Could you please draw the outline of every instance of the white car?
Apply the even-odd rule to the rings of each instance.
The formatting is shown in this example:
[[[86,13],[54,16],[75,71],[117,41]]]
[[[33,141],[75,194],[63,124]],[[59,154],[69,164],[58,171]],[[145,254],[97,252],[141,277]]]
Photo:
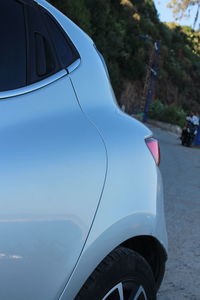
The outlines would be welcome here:
[[[5,0],[0,3],[0,33],[1,38],[0,57],[0,300],[67,300],[76,299],[99,300],[122,299],[143,300],[156,299],[156,293],[163,278],[167,247],[167,239],[163,208],[162,182],[159,169],[159,147],[150,130],[140,123],[122,112],[117,106],[104,61],[91,39],[70,20],[44,0]]]

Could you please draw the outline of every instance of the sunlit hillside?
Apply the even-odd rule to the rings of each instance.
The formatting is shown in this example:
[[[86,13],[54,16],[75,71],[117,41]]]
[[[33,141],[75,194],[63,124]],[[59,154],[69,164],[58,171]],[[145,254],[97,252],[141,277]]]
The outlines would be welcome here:
[[[56,6],[89,34],[93,39],[96,45],[104,56],[108,66],[114,88],[120,105],[125,104],[126,110],[130,113],[139,108],[144,94],[144,87],[149,61],[155,41],[161,43],[161,50],[159,62],[159,71],[154,98],[166,104],[174,104],[177,106],[183,107],[186,111],[192,108],[199,110],[200,98],[200,31],[195,32],[189,27],[182,27],[173,23],[167,24],[160,22],[156,9],[152,0],[51,0],[50,2]],[[141,38],[141,36],[148,36],[148,39]]]

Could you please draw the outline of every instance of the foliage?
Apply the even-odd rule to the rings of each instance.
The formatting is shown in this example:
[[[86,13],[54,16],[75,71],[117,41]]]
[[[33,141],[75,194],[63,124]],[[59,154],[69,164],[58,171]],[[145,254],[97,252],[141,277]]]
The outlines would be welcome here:
[[[90,21],[90,12],[86,5],[85,4],[84,0],[59,0],[50,0],[49,2],[62,11],[70,18],[76,23],[80,25],[79,26],[89,34],[92,34],[92,31]]]
[[[164,103],[181,105],[187,108],[195,103],[200,103],[200,86],[199,82],[200,70],[200,31],[194,31],[191,27],[185,26],[182,27],[174,23],[164,23],[160,22],[158,16],[153,0],[57,0],[48,0],[55,6],[68,16],[91,36],[100,52],[102,53],[107,63],[113,85],[118,99],[120,99],[123,91],[123,83],[128,80],[136,84],[140,81],[140,87],[144,84],[147,67],[154,45],[153,41],[159,41],[161,45],[160,68],[155,97],[159,99],[163,99]],[[141,35],[150,37],[142,40]],[[140,97],[142,100],[143,90],[140,88],[141,92]],[[129,102],[135,99],[128,99]],[[131,108],[135,105],[129,105]]]
[[[171,106],[165,105],[159,101],[157,100],[151,104],[149,112],[149,117],[153,119],[154,119],[168,123],[178,125],[182,127],[184,126],[186,117],[186,113],[181,109],[175,106]]]

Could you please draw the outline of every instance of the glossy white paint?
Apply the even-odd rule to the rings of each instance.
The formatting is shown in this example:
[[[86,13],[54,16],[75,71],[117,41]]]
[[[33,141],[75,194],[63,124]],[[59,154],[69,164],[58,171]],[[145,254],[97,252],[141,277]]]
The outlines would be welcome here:
[[[106,152],[102,141],[97,131],[83,115],[77,102],[69,79],[66,75],[52,84],[20,96],[0,101],[0,138],[1,142],[0,153],[0,256],[0,299],[8,300],[13,299],[22,300],[57,299],[68,279],[81,252],[89,230],[102,192],[106,171]]]
[[[96,125],[102,136],[105,142],[108,154],[108,173],[102,199],[89,236],[81,256],[74,272],[60,299],[64,300],[73,299],[85,280],[100,262],[109,252],[123,241],[135,236],[144,235],[149,235],[158,239],[167,250],[167,238],[163,208],[163,200],[162,183],[159,171],[144,141],[145,137],[151,136],[151,132],[145,127],[137,121],[121,112],[117,106],[110,83],[106,75],[106,71],[98,54],[91,40],[78,28],[70,21],[57,11],[52,9],[58,20],[62,26],[67,32],[80,52],[81,60],[81,64],[77,70],[70,75],[79,102],[84,112],[91,121]],[[51,10],[49,4],[45,7]],[[88,69],[91,76],[88,77]]]
[[[167,249],[167,239],[163,209],[163,204],[162,183],[160,177],[160,173],[153,160],[149,151],[144,144],[144,140],[139,137],[132,127],[130,129],[127,123],[122,133],[117,123],[113,127],[113,136],[105,131],[103,136],[111,138],[109,143],[107,138],[106,143],[108,154],[108,173],[105,187],[98,211],[91,231],[83,251],[76,268],[63,294],[62,300],[69,299],[73,299],[76,294],[78,284],[80,283],[80,288],[88,276],[107,254],[124,241],[134,236],[147,235],[152,236],[159,240]],[[121,142],[117,139],[120,137]]]
[[[133,236],[146,235],[156,237],[166,250],[167,242],[163,208],[162,182],[159,171],[144,141],[151,133],[148,129],[137,121],[121,112],[118,107],[103,63],[90,38],[68,19],[44,0],[37,1],[53,14],[69,36],[79,51],[81,59],[68,68],[69,74],[64,70],[47,80],[25,88],[0,94],[0,130],[0,209],[0,299],[33,300],[70,300],[74,298],[84,282],[103,258],[119,244]],[[12,281],[12,289],[8,286]]]

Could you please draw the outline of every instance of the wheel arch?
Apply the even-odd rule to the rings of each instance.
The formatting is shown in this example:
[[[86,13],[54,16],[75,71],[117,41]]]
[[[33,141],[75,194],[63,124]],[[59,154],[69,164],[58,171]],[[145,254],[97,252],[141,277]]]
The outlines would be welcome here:
[[[78,292],[89,277],[105,257],[109,255],[116,247],[123,246],[129,248],[137,252],[149,262],[151,268],[160,266],[159,272],[152,271],[157,277],[157,289],[162,280],[164,271],[164,260],[161,255],[162,250],[158,250],[166,245],[161,246],[161,242],[158,241],[160,235],[155,230],[155,225],[158,219],[154,216],[144,213],[139,213],[137,214],[127,216],[121,219],[109,226],[107,226],[106,222],[97,223],[94,229],[94,224],[80,257],[72,273],[71,277],[67,283],[59,300],[74,299]],[[156,264],[150,263],[150,257],[145,254],[143,250],[144,248],[149,249],[149,252],[156,257],[161,257],[161,263],[159,264],[159,260],[155,258],[156,260]],[[137,224],[137,226],[133,226],[133,224]],[[162,270],[163,265],[163,272]]]
[[[156,285],[156,289],[158,290],[161,284],[164,275],[165,269],[165,263],[167,259],[167,254],[164,248],[161,244],[155,237],[146,235],[141,235],[143,236],[138,236],[128,239],[119,245],[130,249],[133,250],[138,253],[147,261],[151,268],[155,279]]]

